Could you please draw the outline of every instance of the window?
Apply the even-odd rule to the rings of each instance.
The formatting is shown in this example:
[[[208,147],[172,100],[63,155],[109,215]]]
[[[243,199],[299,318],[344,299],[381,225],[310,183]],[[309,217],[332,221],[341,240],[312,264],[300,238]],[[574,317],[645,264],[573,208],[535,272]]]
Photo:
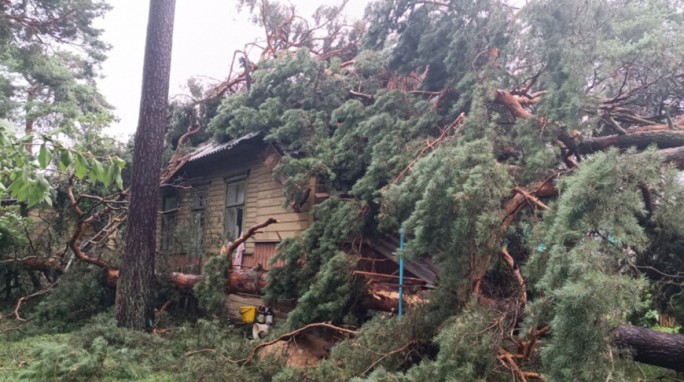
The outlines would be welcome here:
[[[161,236],[160,251],[171,252],[174,248],[174,236],[177,222],[178,204],[178,197],[176,193],[164,195],[162,199],[162,205]]]
[[[232,241],[241,235],[243,229],[245,213],[246,185],[246,174],[244,175],[225,178],[226,184],[225,214],[224,225],[224,235],[227,241]]]
[[[195,186],[192,190],[192,211],[191,213],[192,223],[190,231],[189,255],[201,261],[204,251],[204,244],[206,220],[206,211],[208,196],[208,185],[204,185],[202,186]]]

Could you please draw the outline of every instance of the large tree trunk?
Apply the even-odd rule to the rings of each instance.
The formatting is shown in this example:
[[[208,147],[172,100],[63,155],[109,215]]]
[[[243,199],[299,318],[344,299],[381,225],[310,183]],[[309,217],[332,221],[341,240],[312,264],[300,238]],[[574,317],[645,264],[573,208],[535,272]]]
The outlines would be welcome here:
[[[641,151],[652,145],[661,149],[665,149],[684,146],[684,131],[680,130],[670,130],[666,126],[656,125],[654,126],[648,126],[627,130],[625,134],[617,134],[599,137],[583,137],[582,141],[577,145],[579,154],[588,154],[605,150],[611,147],[617,147],[623,149],[634,147]]]
[[[175,0],[151,0],[150,4],[143,74],[143,80],[138,129],[135,140],[126,245],[122,258],[122,266],[118,283],[116,303],[118,326],[139,330],[150,330],[154,319],[154,310],[153,301],[155,281],[154,277],[155,259],[155,232],[159,193],[159,181],[161,173],[161,159],[166,122],[175,4]]]
[[[613,333],[615,343],[620,347],[632,349],[633,353],[633,357],[635,361],[680,371],[684,371],[684,335],[678,334],[671,334],[660,332],[645,328],[632,326],[620,326]]]

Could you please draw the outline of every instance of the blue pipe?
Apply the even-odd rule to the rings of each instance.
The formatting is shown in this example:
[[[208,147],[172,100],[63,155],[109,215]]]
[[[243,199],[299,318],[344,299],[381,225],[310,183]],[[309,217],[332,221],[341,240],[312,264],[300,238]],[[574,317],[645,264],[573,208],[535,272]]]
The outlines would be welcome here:
[[[400,252],[399,269],[399,296],[398,311],[398,315],[401,319],[403,311],[403,294],[404,272],[404,261],[403,254],[404,253]],[[404,235],[403,230],[400,234],[400,251],[403,251],[404,247]]]

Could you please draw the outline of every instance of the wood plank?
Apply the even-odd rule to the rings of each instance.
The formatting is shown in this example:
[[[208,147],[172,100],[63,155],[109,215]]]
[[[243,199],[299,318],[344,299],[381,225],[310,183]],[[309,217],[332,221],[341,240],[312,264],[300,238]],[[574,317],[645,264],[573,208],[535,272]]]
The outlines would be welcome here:
[[[259,208],[257,212],[259,216],[267,216],[286,213],[292,213],[297,214],[290,208],[284,208],[281,206],[271,206],[273,207],[269,207]],[[302,214],[306,214],[304,213],[299,213]]]
[[[276,189],[268,190],[260,189],[258,192],[258,196],[260,199],[265,198],[275,198],[279,197],[285,200],[285,196],[283,191],[282,188],[278,188],[280,189]]]
[[[265,198],[259,198],[259,199],[256,204],[257,208],[276,207],[281,207],[281,209],[285,199],[285,198],[281,197],[267,198],[263,197]]]

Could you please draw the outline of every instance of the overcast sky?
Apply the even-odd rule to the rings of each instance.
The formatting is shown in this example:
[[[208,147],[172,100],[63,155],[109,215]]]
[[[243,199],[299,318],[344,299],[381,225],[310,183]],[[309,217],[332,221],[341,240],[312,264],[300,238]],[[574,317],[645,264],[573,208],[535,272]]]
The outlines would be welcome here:
[[[233,52],[244,47],[246,43],[262,38],[263,31],[249,22],[250,16],[245,9],[238,14],[236,0],[176,0],[176,8],[171,75],[170,95],[182,94],[187,79],[194,76],[221,80],[227,77]],[[113,8],[98,25],[105,31],[103,39],[112,45],[108,60],[103,64],[102,73],[104,77],[99,82],[100,89],[110,103],[116,108],[115,113],[120,120],[107,131],[111,134],[124,140],[135,131],[137,125],[145,39],[149,2],[137,0],[109,0]],[[326,4],[338,4],[336,0],[291,0],[303,15],[310,16],[319,5]],[[350,0],[345,10],[350,19],[361,19],[367,0]]]

